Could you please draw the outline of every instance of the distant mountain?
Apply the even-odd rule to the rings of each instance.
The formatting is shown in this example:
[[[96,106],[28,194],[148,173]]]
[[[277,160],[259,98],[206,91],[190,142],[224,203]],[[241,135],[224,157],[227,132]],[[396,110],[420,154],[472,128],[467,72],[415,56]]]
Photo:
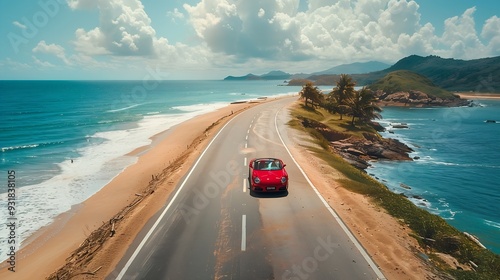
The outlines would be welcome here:
[[[331,68],[323,71],[313,73],[310,75],[314,75],[337,74],[335,75],[342,74],[360,74],[373,72],[383,70],[389,68],[391,65],[380,62],[374,61],[366,62],[363,63],[359,62],[348,64],[344,64],[337,66]]]
[[[412,55],[402,59],[392,66],[384,70],[362,74],[351,74],[352,78],[357,82],[357,85],[368,85],[374,83],[389,73],[398,70],[408,70],[417,73],[426,77],[437,86],[450,91],[500,92],[500,75],[500,56],[496,57],[471,60],[446,59],[436,56],[430,56],[424,57],[416,55]],[[312,81],[317,85],[334,85],[338,79],[338,75],[326,74],[314,75],[305,78]],[[290,83],[296,85],[296,81],[291,80]]]
[[[269,73],[261,75],[248,74],[244,76],[236,76],[238,77],[232,76],[227,76],[227,77],[223,79],[227,81],[236,80],[286,80],[291,78],[293,76],[290,74],[282,71],[276,70],[274,71],[270,71]]]
[[[269,73],[261,75],[248,74],[244,76],[228,76],[223,79],[228,81],[235,80],[282,80],[295,79],[306,78],[312,76],[319,75],[344,74],[354,74],[367,73],[384,69],[385,69],[391,66],[384,63],[373,61],[362,63],[358,62],[350,64],[344,64],[322,71],[309,74],[299,73],[301,74],[292,74],[282,71],[278,70],[270,71]]]

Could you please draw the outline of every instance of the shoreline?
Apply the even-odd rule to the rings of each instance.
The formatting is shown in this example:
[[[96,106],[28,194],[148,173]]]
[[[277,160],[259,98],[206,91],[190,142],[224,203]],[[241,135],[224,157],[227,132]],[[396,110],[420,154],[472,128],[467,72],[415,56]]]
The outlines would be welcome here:
[[[217,126],[217,122],[226,122],[234,113],[266,101],[259,102],[249,100],[247,103],[231,104],[213,111],[199,115],[171,127],[151,137],[152,143],[147,146],[139,147],[126,154],[138,157],[137,161],[123,170],[97,192],[83,202],[72,206],[70,210],[58,215],[52,223],[39,229],[24,241],[22,246],[16,253],[16,273],[8,271],[9,266],[4,260],[0,265],[0,279],[37,279],[43,274],[45,278],[63,266],[73,250],[77,249],[88,236],[136,198],[139,193],[172,162],[186,154],[192,158],[199,152],[199,147],[186,145],[193,142],[204,135],[204,139],[199,139],[199,144],[211,136],[204,134],[205,129],[213,126]],[[160,186],[158,191],[164,195],[154,196],[162,201],[149,200],[154,206],[148,204],[148,213],[150,217],[159,210],[175,186],[170,181]],[[149,217],[140,217],[140,220],[147,221]],[[129,235],[130,240],[134,238],[135,234]],[[129,246],[121,245],[125,250]],[[113,201],[109,201],[109,197],[113,197]]]

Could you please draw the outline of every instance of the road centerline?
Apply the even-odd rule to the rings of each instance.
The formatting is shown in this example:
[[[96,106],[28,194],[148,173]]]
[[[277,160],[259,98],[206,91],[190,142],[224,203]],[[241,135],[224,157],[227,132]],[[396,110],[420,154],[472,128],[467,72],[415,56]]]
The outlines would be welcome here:
[[[246,215],[242,215],[242,230],[241,247],[241,251],[246,251]]]

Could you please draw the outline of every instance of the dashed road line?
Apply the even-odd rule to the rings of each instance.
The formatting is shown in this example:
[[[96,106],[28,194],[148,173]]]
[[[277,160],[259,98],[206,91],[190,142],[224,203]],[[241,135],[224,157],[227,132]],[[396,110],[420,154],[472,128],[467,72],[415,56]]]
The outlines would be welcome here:
[[[246,251],[246,215],[242,215],[242,232],[241,247],[241,251]]]

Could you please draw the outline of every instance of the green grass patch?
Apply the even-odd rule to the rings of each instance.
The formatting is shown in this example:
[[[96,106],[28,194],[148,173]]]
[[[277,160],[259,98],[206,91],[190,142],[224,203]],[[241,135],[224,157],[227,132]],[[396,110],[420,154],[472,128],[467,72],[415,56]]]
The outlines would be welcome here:
[[[435,252],[450,254],[464,264],[473,262],[479,267],[474,271],[465,271],[446,268],[442,269],[457,279],[500,279],[500,256],[481,248],[458,230],[450,225],[442,218],[418,207],[402,195],[390,191],[387,187],[360,170],[354,167],[345,161],[338,155],[330,152],[329,143],[321,133],[312,128],[303,128],[301,119],[308,118],[326,125],[335,130],[340,130],[344,133],[357,136],[363,133],[372,133],[378,135],[371,127],[359,127],[352,131],[345,124],[346,120],[338,121],[338,115],[333,115],[322,109],[313,110],[296,104],[292,109],[293,119],[289,122],[290,126],[308,133],[319,147],[306,147],[318,157],[344,175],[345,178],[337,181],[346,189],[370,197],[372,201],[384,209],[392,216],[404,222],[413,232],[412,236],[417,239],[421,246]]]

